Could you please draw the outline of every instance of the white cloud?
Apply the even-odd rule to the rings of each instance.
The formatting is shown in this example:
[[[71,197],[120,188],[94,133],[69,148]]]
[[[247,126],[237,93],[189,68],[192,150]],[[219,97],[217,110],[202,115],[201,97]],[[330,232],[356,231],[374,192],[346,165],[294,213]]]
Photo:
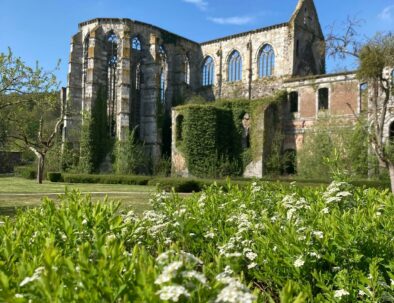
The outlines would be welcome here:
[[[208,2],[204,0],[183,0],[183,2],[189,3],[194,5],[198,7],[198,8],[202,10],[206,10],[208,6]]]
[[[211,21],[213,21],[212,22],[223,25],[242,25],[250,23],[254,21],[254,18],[249,16],[236,16],[232,17],[223,18],[219,17],[211,17],[207,19]]]
[[[388,21],[393,21],[394,19],[394,5],[390,5],[390,6],[385,7],[382,11],[378,16],[381,20]]]

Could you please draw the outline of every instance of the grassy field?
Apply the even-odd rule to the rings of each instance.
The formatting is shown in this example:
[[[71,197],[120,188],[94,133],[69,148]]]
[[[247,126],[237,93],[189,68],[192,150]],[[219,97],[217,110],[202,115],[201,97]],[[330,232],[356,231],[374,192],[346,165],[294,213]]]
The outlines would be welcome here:
[[[103,200],[106,195],[111,200],[117,200],[121,202],[123,207],[128,209],[133,208],[138,214],[150,208],[148,201],[151,193],[156,191],[154,187],[129,185],[112,184],[79,184],[53,183],[46,181],[42,184],[37,184],[35,180],[29,180],[13,177],[0,177],[0,215],[13,215],[18,208],[35,207],[39,205],[42,201],[43,197],[48,197],[56,200],[59,194],[63,194],[66,188],[70,190],[76,189],[82,192],[91,194],[94,200]]]

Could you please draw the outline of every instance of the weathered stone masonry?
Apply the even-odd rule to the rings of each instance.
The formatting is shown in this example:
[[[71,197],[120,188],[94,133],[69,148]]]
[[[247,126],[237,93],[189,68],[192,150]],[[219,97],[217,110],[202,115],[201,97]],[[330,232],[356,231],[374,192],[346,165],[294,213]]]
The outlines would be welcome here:
[[[304,132],[322,115],[328,114],[342,119],[353,120],[365,107],[362,101],[362,86],[353,73],[325,75],[325,42],[313,0],[299,0],[294,13],[288,22],[225,37],[199,44],[152,25],[128,19],[96,19],[81,23],[77,34],[72,37],[68,78],[68,98],[73,114],[66,118],[65,129],[68,140],[77,142],[77,136],[82,120],[82,112],[89,111],[100,93],[108,100],[109,114],[113,118],[109,123],[113,125],[112,135],[122,140],[126,130],[137,127],[139,136],[151,154],[153,160],[157,160],[163,151],[163,145],[172,139],[163,135],[171,126],[160,123],[163,114],[171,117],[171,108],[179,104],[188,96],[198,94],[209,100],[244,98],[252,100],[271,95],[285,89],[289,94],[289,101],[281,111],[285,135],[284,150],[298,150],[302,145]],[[186,175],[187,170],[183,159],[173,153],[173,166],[182,168],[174,174]],[[263,163],[257,163],[250,173],[260,177],[263,173]],[[212,75],[205,74],[204,65],[209,57],[213,62]],[[231,59],[235,53],[239,57],[237,66],[232,66]],[[172,113],[172,133],[176,128],[176,113]],[[271,50],[270,56],[262,58],[265,50]]]

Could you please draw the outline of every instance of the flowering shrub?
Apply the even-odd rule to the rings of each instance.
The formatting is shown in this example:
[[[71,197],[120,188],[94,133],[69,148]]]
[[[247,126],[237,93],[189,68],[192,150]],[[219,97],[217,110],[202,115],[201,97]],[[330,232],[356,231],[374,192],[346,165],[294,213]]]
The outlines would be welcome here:
[[[388,192],[357,188],[345,183],[334,182],[325,189],[313,189],[294,187],[283,187],[277,184],[251,183],[249,187],[240,189],[229,184],[226,189],[214,185],[200,193],[183,199],[175,194],[157,193],[150,199],[154,209],[141,217],[122,211],[116,202],[95,203],[88,197],[76,192],[69,192],[62,196],[59,206],[47,198],[41,207],[18,213],[16,218],[0,218],[0,302],[240,302],[394,302],[394,197]]]

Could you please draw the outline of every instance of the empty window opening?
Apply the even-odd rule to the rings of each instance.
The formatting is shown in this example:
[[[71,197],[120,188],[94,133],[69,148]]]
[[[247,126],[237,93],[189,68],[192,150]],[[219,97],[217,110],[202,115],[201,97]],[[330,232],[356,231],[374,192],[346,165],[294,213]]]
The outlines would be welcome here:
[[[391,122],[390,126],[389,127],[389,138],[390,142],[394,142],[394,122]]]
[[[183,115],[179,115],[176,119],[176,142],[179,143],[183,140],[183,127],[184,117]]]
[[[206,57],[203,64],[202,73],[202,85],[204,86],[208,86],[213,85],[214,81],[214,73],[215,69],[214,62],[212,58],[213,57],[207,56],[209,57]]]
[[[141,51],[142,49],[141,42],[138,37],[134,37],[132,40],[132,49],[134,50]]]
[[[117,110],[116,97],[116,88],[117,74],[118,52],[118,37],[112,32],[110,32],[107,39],[107,104],[108,120],[109,132],[112,137],[115,137],[116,133],[116,114]]]
[[[184,66],[185,70],[184,69],[185,76],[185,83],[188,85],[190,85],[190,64],[189,59],[186,55],[185,62],[185,68]]]
[[[288,175],[292,175],[296,174],[296,165],[297,167],[296,158],[296,150],[292,149],[287,149],[289,150],[285,150],[283,156],[283,169],[282,167],[283,174]]]
[[[230,82],[241,81],[242,79],[242,59],[240,53],[237,51],[233,51],[229,58],[228,65],[228,81]]]
[[[318,110],[328,110],[329,100],[329,89],[327,88],[322,88],[318,90]]]
[[[361,109],[359,110],[363,111],[367,110],[368,106],[368,100],[369,96],[368,83],[362,83],[360,86],[360,91],[361,105]]]
[[[298,112],[298,92],[291,92],[289,96],[290,104],[290,111],[291,113],[295,113]]]
[[[259,77],[261,78],[270,77],[272,76],[274,72],[275,62],[275,57],[274,50],[271,45],[267,44],[265,44],[260,51],[258,59],[258,67]]]

